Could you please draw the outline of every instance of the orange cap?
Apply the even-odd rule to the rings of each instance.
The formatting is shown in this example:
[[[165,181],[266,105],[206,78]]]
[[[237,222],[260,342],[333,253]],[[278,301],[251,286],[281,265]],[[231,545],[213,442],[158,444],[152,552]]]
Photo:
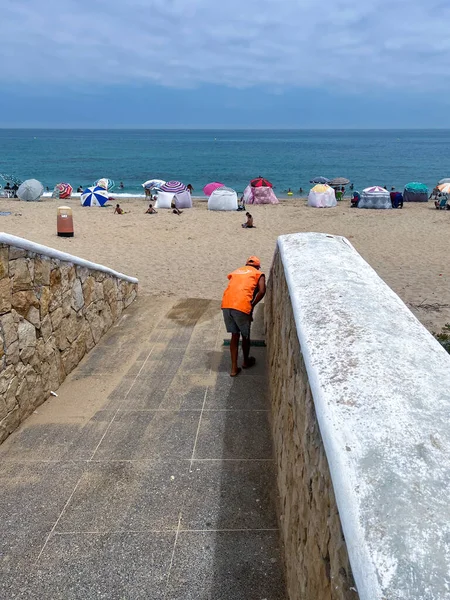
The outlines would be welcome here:
[[[260,260],[258,257],[254,256],[250,256],[247,261],[246,264],[249,265],[256,267],[260,267],[261,265]]]

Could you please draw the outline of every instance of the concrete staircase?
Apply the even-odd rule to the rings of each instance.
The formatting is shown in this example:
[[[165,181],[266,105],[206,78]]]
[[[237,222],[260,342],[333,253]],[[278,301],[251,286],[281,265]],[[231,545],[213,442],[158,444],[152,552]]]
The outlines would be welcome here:
[[[235,378],[229,378],[229,350],[222,345],[226,334],[217,302],[195,299],[175,301],[142,296],[57,390],[58,395],[40,407],[0,448],[0,598],[150,600],[282,600],[286,598],[275,507],[276,486],[267,408],[264,347],[253,348],[258,365]],[[254,328],[254,337],[262,339],[261,311]]]

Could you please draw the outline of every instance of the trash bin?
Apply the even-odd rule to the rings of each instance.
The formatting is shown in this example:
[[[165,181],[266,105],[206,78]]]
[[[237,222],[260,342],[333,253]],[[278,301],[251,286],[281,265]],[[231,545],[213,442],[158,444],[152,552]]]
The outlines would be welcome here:
[[[57,235],[64,237],[73,237],[74,233],[72,211],[71,207],[64,206],[60,206],[57,210]]]

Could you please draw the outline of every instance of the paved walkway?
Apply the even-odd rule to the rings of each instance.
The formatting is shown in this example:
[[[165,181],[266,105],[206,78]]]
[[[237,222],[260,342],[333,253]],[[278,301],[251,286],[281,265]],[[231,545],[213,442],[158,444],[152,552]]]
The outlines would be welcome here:
[[[225,335],[217,303],[203,300],[166,301],[142,297],[58,389],[58,396],[45,403],[0,448],[0,598],[157,600],[285,600],[275,507],[275,477],[267,408],[264,348],[254,348],[257,366],[235,378],[229,378],[229,351],[222,346]]]

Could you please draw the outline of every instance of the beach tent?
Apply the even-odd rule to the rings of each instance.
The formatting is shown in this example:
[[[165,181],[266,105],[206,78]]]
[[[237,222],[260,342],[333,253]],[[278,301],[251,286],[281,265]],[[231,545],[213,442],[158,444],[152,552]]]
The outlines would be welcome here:
[[[173,202],[177,208],[192,208],[192,199],[190,193],[187,188],[183,183],[176,181],[169,181],[160,187],[155,207],[160,209],[165,208],[171,208]]]
[[[386,189],[379,186],[373,186],[363,190],[360,201],[358,203],[358,208],[379,209],[391,209],[392,205],[390,195]]]
[[[91,186],[86,189],[80,196],[80,202],[82,206],[86,207],[99,206],[103,206],[107,203],[108,199],[108,192],[103,188],[99,186]]]
[[[225,211],[233,211],[237,210],[238,206],[238,200],[236,191],[232,189],[225,186],[217,188],[213,191],[208,200],[208,210]]]
[[[272,187],[266,186],[261,186],[255,187],[249,184],[244,191],[244,202],[247,204],[278,204],[279,200],[278,199],[273,191]]]
[[[29,201],[39,201],[44,191],[44,187],[41,182],[35,179],[30,179],[23,182],[19,187],[17,191],[17,196],[20,200]]]
[[[327,178],[322,176],[318,176],[311,180],[310,179],[310,183],[319,184],[327,184],[331,181]]]
[[[428,187],[424,184],[417,182],[410,182],[405,186],[403,196],[404,202],[428,202]]]
[[[313,187],[310,191],[308,197],[308,206],[321,208],[325,207],[333,207],[337,206],[337,202],[334,189],[329,186],[325,184],[318,184]]]

